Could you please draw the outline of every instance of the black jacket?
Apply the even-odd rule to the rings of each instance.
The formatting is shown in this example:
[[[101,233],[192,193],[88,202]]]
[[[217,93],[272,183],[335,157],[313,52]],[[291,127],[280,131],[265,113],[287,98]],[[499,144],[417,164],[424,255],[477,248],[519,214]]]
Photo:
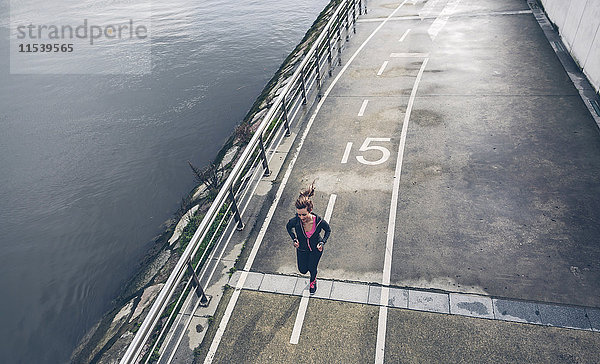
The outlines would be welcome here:
[[[313,251],[317,250],[316,246],[320,241],[323,245],[326,243],[331,231],[329,224],[323,219],[320,216],[316,215],[316,226],[315,231],[312,236],[308,239],[303,227],[302,221],[297,215],[288,221],[286,228],[292,240],[298,239],[299,243],[298,249],[302,251]],[[320,236],[322,230],[326,232],[323,237]]]

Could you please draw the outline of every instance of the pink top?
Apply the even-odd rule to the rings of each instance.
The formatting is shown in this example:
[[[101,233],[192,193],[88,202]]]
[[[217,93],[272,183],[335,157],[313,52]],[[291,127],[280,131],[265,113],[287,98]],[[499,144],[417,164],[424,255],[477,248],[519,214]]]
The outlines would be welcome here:
[[[316,218],[317,217],[313,216],[313,226],[310,232],[305,232],[307,237],[310,238],[314,233],[316,229]]]

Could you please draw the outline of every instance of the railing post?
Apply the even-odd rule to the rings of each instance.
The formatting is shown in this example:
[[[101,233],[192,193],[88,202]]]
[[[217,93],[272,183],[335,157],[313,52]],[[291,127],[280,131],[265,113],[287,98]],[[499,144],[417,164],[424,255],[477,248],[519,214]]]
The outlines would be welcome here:
[[[209,301],[203,290],[202,285],[201,287],[200,281],[193,267],[191,260],[187,260],[187,267],[191,274],[195,285],[196,285],[196,290],[195,290],[197,295],[200,300],[200,305],[204,307],[206,307],[207,306]]]
[[[315,59],[316,77],[318,89],[318,98],[320,99],[322,95],[321,96],[322,86],[322,82],[320,72],[320,65],[318,53],[318,48],[316,53],[315,51]]]
[[[338,65],[340,66],[342,65],[341,54],[341,23],[340,23],[337,29],[337,37],[338,55]]]
[[[229,198],[231,202],[233,209],[234,213],[234,217],[237,223],[237,225],[236,230],[240,231],[244,229],[245,225],[242,220],[241,217],[235,197],[233,193],[233,189],[230,185],[229,192]]]
[[[349,13],[350,9],[349,5],[346,9],[345,15],[344,18],[345,22],[346,38],[346,42],[348,42],[350,38],[349,35]]]
[[[285,97],[283,97],[282,100],[282,111],[284,120],[284,124],[286,131],[285,136],[288,137],[292,134],[290,134],[290,129],[289,124],[287,107],[285,99]]]
[[[356,5],[354,1],[353,2],[353,7],[352,5],[353,13],[353,33],[356,34]]]
[[[362,15],[362,0],[360,0],[358,1],[359,7],[359,16]]]
[[[259,136],[259,144],[261,152],[262,161],[264,169],[265,169],[264,176],[266,177],[270,175],[270,171],[269,169],[268,162],[264,146],[263,139],[263,135]]]
[[[307,93],[305,79],[305,75],[303,70],[300,75],[301,77],[301,88],[303,101],[303,105],[306,105],[307,103]]]
[[[327,38],[328,56],[328,60],[329,68],[328,73],[331,78],[332,75],[332,58],[331,39],[332,41],[331,35],[331,31],[328,27],[327,32]]]

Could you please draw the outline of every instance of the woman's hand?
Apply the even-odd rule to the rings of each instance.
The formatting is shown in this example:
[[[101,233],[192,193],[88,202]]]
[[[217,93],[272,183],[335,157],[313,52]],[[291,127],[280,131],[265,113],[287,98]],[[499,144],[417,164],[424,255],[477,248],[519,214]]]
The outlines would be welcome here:
[[[323,245],[320,241],[317,245],[317,249],[321,252],[323,251]]]
[[[297,248],[299,247],[299,241],[296,239],[294,239],[293,242],[294,247]]]

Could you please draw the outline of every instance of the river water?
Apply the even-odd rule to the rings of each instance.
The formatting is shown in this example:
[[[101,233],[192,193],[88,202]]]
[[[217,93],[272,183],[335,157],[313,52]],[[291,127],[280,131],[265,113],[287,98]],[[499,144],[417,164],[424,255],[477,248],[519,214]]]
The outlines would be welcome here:
[[[163,223],[174,214],[181,198],[195,185],[186,160],[202,167],[213,158],[281,63],[299,41],[328,1],[324,0],[247,0],[168,0],[152,3],[151,54],[151,73],[138,75],[50,74],[10,74],[9,39],[9,13],[24,3],[34,10],[39,0],[11,0],[0,0],[0,288],[0,363],[67,363],[71,353],[81,338],[111,307],[122,286],[136,271],[153,238],[161,233]],[[83,4],[93,4],[94,0],[81,0]],[[83,5],[81,18],[87,18]]]

